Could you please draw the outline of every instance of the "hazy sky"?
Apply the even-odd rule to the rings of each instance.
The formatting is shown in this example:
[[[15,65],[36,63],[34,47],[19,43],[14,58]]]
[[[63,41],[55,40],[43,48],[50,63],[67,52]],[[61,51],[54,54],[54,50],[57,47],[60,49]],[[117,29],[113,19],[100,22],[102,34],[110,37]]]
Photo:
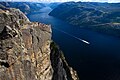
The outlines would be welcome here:
[[[72,1],[76,1],[89,2],[87,1],[92,2],[111,2],[109,3],[113,2],[117,3],[115,2],[120,2],[120,0],[0,0],[1,1],[31,1],[38,2],[36,1],[45,2],[61,2]]]

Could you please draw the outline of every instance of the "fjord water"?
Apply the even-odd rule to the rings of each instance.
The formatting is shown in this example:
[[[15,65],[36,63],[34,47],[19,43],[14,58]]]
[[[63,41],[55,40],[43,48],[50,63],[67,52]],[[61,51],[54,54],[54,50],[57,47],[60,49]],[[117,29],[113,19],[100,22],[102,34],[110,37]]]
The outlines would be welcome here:
[[[120,38],[96,32],[90,30],[82,29],[81,28],[70,25],[63,21],[48,15],[48,14],[51,10],[51,8],[47,7],[40,10],[42,11],[39,13],[32,13],[29,15],[28,16],[31,21],[36,21],[41,22],[47,24],[51,24],[53,33],[52,34],[52,38],[60,47],[62,51],[63,51],[67,61],[68,61],[69,65],[71,66],[77,71],[80,78],[80,80],[120,80]]]

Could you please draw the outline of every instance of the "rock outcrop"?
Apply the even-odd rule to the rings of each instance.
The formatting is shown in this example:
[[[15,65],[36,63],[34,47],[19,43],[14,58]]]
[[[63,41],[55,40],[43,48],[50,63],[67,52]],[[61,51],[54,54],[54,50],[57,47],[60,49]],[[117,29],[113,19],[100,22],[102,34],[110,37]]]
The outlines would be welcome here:
[[[0,80],[79,80],[76,71],[69,67],[62,54],[58,47],[54,47],[51,38],[52,34],[51,36],[52,31],[51,30],[51,26],[36,22],[30,22],[29,20],[20,10],[16,9],[9,9],[5,10],[0,10]]]
[[[52,63],[53,64],[51,64],[54,71],[53,74],[53,76],[52,80],[79,80],[78,76],[76,71],[75,71],[70,67],[69,67],[67,62],[66,61],[62,51],[61,51],[57,45],[53,42],[52,42],[50,46],[51,50],[51,55],[50,53],[51,57],[50,55],[51,59],[50,57]]]

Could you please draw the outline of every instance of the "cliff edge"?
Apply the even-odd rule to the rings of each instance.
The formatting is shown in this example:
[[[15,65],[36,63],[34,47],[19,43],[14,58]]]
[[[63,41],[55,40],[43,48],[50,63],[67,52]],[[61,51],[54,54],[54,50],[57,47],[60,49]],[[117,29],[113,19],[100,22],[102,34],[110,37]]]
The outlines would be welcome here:
[[[30,22],[29,20],[20,10],[11,8],[13,9],[9,9],[5,10],[0,9],[0,80],[79,80],[76,71],[69,67],[63,55],[57,46],[56,48],[54,42],[52,42],[51,38],[52,34],[51,36],[52,31],[51,30],[51,26],[36,22]]]

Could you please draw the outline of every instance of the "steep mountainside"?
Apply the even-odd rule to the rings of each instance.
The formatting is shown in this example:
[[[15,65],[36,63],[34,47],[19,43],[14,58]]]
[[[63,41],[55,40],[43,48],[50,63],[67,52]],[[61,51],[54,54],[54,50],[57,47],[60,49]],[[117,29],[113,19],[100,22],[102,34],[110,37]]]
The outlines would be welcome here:
[[[46,25],[41,23],[34,22],[30,22],[29,20],[20,10],[10,8],[12,9],[1,10],[0,8],[0,80],[79,80],[76,71],[69,67],[63,55],[59,49],[52,41],[51,38],[51,29],[50,25]]]
[[[37,3],[33,2],[34,3],[26,2],[0,2],[0,5],[2,5],[6,7],[7,8],[15,8],[20,9],[23,13],[28,14],[32,12],[39,12],[40,9],[44,7],[45,7],[45,5],[41,3]]]
[[[60,2],[56,2],[48,4],[49,7],[53,9],[57,7],[57,6],[61,4]]]
[[[84,28],[88,28],[99,31],[120,36],[120,3],[103,3],[87,2],[69,2],[61,4],[59,6],[54,9],[53,10],[49,15],[59,18],[69,23],[70,24],[77,26],[84,27]]]

